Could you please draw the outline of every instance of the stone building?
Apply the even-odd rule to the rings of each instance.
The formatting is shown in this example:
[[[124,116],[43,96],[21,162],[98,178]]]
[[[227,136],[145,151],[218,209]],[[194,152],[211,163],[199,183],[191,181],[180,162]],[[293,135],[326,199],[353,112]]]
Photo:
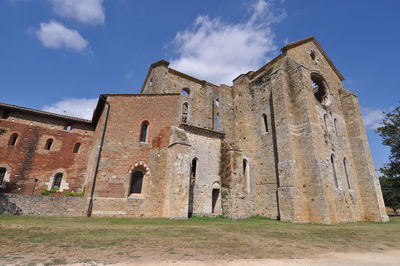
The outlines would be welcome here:
[[[313,36],[287,45],[281,49],[282,53],[258,70],[239,75],[231,86],[214,84],[190,76],[170,68],[167,61],[161,60],[151,65],[139,94],[101,94],[91,121],[0,103],[1,127],[8,131],[0,137],[0,185],[8,192],[7,203],[21,209],[23,213],[35,214],[24,209],[24,201],[16,196],[38,195],[44,190],[58,191],[60,201],[54,200],[51,204],[69,204],[61,192],[83,192],[82,203],[77,205],[76,215],[186,218],[192,216],[211,216],[222,215],[239,218],[257,215],[294,222],[336,223],[368,220],[385,222],[387,218],[379,182],[376,176],[356,95],[342,87],[343,77]],[[41,211],[49,205],[40,207],[40,196],[33,196]],[[63,206],[73,215],[73,206]]]

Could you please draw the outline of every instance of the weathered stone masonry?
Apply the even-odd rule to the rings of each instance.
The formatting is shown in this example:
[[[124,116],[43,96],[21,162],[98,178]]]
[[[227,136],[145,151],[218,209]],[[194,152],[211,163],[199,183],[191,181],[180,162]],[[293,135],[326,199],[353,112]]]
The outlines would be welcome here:
[[[7,129],[7,133],[0,136],[0,172],[2,190],[11,193],[1,198],[3,212],[19,209],[21,214],[43,215],[50,204],[37,205],[42,196],[35,196],[33,211],[22,194],[38,194],[45,190],[82,192],[85,187],[85,195],[79,200],[61,196],[53,205],[63,208],[69,200],[81,209],[71,208],[67,215],[187,218],[191,216],[210,216],[223,215],[234,218],[242,218],[257,215],[293,222],[336,223],[368,220],[375,221],[386,221],[387,217],[378,180],[376,176],[356,95],[342,87],[343,77],[313,36],[287,45],[281,49],[281,54],[258,70],[239,75],[231,86],[214,84],[190,76],[170,68],[167,61],[162,60],[151,65],[139,94],[101,94],[91,121],[43,112],[0,103],[1,127]],[[43,203],[48,202],[51,197],[43,197]],[[55,210],[48,215],[60,215]]]

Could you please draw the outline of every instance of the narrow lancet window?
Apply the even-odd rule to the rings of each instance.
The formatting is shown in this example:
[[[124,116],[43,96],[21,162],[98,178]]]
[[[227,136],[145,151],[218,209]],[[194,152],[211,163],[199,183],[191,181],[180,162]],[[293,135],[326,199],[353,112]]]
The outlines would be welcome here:
[[[187,123],[188,114],[189,104],[186,102],[185,102],[182,107],[182,121],[183,123]]]
[[[264,125],[265,133],[268,133],[269,129],[268,131],[268,119],[266,114],[263,114],[262,117],[263,117],[263,121]]]
[[[73,153],[78,153],[81,145],[79,144],[81,143],[76,143],[74,146]]]
[[[345,157],[343,160],[344,168],[346,176],[348,187],[348,189],[351,189],[350,179],[349,178],[347,166],[347,160]]]
[[[335,157],[332,153],[331,158],[331,162],[333,173],[334,180],[335,184],[335,187],[338,188],[338,181],[335,162]]]
[[[216,131],[219,131],[219,113],[217,113],[216,116]]]
[[[4,182],[6,172],[6,168],[0,168],[0,187],[2,187]]]
[[[147,132],[148,127],[149,123],[148,121],[144,121],[141,126],[140,137],[140,142],[146,142]]]

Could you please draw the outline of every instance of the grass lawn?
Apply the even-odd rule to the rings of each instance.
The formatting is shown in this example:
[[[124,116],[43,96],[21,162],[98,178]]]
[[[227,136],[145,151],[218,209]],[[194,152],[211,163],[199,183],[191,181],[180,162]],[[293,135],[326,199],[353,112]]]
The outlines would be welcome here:
[[[398,249],[400,245],[400,219],[394,216],[389,223],[366,222],[334,225],[295,224],[260,218],[252,218],[240,220],[234,220],[222,218],[192,218],[188,220],[110,218],[33,217],[0,215],[0,263],[35,263],[60,264],[76,262],[96,262],[111,263],[127,261],[172,260],[258,259],[265,258],[301,258],[329,252],[378,252],[385,250]]]

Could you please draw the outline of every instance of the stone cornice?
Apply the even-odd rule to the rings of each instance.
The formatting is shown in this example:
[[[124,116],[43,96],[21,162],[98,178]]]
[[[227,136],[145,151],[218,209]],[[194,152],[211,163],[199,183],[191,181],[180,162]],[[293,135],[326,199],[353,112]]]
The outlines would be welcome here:
[[[224,133],[205,128],[199,127],[192,125],[182,123],[178,126],[181,128],[192,133],[194,133],[200,135],[212,137],[222,138],[226,137]]]

